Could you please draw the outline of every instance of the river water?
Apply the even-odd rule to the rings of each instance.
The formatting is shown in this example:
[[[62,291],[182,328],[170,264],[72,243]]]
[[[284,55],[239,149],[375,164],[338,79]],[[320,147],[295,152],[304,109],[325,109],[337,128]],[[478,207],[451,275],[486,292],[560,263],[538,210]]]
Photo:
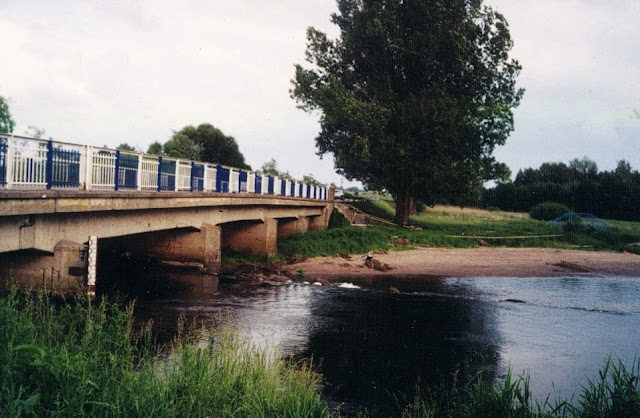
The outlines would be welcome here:
[[[510,367],[514,375],[528,374],[534,399],[571,398],[586,382],[587,377],[595,377],[609,355],[630,364],[640,353],[640,278],[596,277],[536,278],[430,278],[371,280],[328,287],[301,284],[249,286],[235,282],[212,283],[210,278],[200,277],[189,286],[154,292],[138,299],[135,314],[139,321],[154,320],[154,331],[167,338],[174,332],[179,314],[214,327],[230,319],[254,343],[280,347],[281,354],[312,359],[324,378],[323,392],[331,406],[341,405],[346,414],[366,407],[388,415],[413,397],[416,384],[436,385],[449,381],[454,374],[461,380],[481,369],[488,370],[500,379]],[[390,286],[396,287],[400,293],[389,291]]]

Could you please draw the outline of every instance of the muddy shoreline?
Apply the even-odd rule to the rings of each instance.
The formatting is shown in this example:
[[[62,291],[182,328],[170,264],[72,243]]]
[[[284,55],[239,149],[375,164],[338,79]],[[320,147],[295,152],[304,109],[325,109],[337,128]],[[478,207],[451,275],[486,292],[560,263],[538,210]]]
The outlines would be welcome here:
[[[365,265],[364,255],[340,255],[329,257],[318,257],[287,265],[282,266],[281,271],[290,277],[303,277],[308,280],[317,280],[321,279],[332,281],[354,279],[366,277],[405,277],[535,277],[604,276],[640,277],[640,256],[636,254],[541,248],[481,248],[468,249],[422,248],[404,251],[393,251],[374,255],[374,265]]]

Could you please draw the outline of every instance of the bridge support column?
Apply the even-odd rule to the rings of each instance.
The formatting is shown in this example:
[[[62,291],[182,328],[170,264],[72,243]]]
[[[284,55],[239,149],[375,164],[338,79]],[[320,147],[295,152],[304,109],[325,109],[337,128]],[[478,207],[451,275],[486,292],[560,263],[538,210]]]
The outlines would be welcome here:
[[[45,289],[53,292],[70,295],[86,293],[86,279],[87,253],[85,244],[64,240],[57,243],[54,248],[54,253],[19,251],[0,255],[0,279],[7,283],[23,288]]]
[[[298,219],[278,219],[278,239],[285,238],[297,233],[303,233],[309,231],[309,217],[302,216]]]
[[[235,250],[249,252],[255,255],[259,255],[272,256],[277,254],[278,219],[268,218],[261,222],[241,222],[225,225],[223,227],[222,241],[225,247],[229,247]]]
[[[204,265],[207,272],[212,273],[219,274],[221,270],[221,246],[222,232],[219,226],[208,224],[203,224],[201,228],[201,233],[204,251]]]

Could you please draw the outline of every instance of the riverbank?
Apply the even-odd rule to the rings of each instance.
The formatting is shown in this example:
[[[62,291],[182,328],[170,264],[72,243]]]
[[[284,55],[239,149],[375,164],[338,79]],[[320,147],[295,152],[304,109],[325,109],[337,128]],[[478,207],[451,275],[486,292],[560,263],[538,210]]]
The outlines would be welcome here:
[[[420,248],[404,251],[392,251],[374,254],[374,264],[367,267],[364,262],[364,255],[341,255],[311,258],[301,262],[286,266],[291,275],[302,274],[309,279],[326,279],[330,281],[363,277],[414,277],[418,276],[451,277],[564,277],[568,275],[593,276],[613,276],[640,277],[640,255],[621,253],[543,248],[499,248],[482,247],[463,249],[437,248]]]

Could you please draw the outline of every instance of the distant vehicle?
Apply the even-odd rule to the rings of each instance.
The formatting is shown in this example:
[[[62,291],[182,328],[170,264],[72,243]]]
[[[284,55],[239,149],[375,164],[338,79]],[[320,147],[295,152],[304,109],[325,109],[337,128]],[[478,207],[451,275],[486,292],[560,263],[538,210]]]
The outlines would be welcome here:
[[[334,193],[334,199],[344,199],[344,192],[342,190],[336,189]]]

